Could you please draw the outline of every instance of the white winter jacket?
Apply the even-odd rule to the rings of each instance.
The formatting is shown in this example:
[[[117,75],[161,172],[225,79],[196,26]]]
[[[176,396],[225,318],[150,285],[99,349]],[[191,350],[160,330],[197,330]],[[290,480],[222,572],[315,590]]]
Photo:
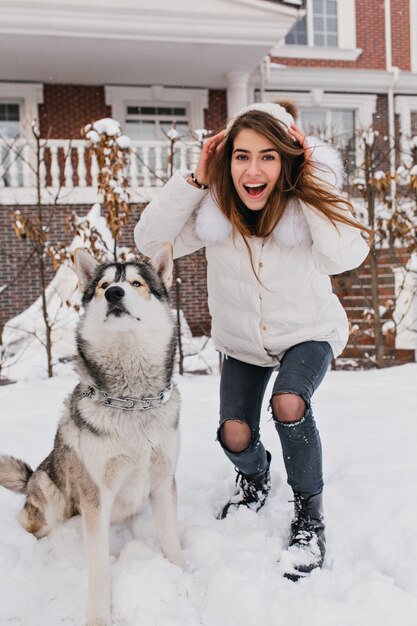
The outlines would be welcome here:
[[[243,361],[261,366],[275,366],[286,350],[299,343],[310,340],[329,342],[335,357],[344,349],[348,338],[348,323],[346,314],[332,288],[329,276],[355,268],[363,262],[370,250],[359,229],[342,224],[334,225],[324,216],[310,206],[295,199],[290,200],[281,220],[270,237],[265,239],[254,237],[249,239],[254,266],[259,276],[259,283],[252,270],[249,255],[243,240],[238,233],[233,241],[231,224],[221,212],[210,193],[196,188],[186,182],[189,172],[182,173],[178,171],[144,210],[135,230],[135,241],[140,252],[151,257],[164,242],[173,242],[175,258],[180,257],[205,247],[207,262],[208,300],[212,321],[212,337],[217,350]],[[342,169],[338,154],[326,145],[315,145],[314,159],[318,174],[327,184],[340,182]]]

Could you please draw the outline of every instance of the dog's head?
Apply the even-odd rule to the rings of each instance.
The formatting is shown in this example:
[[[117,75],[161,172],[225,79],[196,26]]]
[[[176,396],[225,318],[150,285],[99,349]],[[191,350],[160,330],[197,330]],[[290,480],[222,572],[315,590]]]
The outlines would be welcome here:
[[[98,264],[85,249],[76,249],[74,257],[75,270],[78,277],[79,287],[83,294],[82,301],[85,311],[80,330],[81,337],[89,341],[102,343],[104,337],[111,338],[116,332],[119,336],[124,330],[129,334],[133,333],[142,338],[153,333],[172,334],[172,322],[168,302],[167,290],[172,284],[173,263],[172,248],[171,244],[165,244],[149,262],[138,261],[132,262]]]

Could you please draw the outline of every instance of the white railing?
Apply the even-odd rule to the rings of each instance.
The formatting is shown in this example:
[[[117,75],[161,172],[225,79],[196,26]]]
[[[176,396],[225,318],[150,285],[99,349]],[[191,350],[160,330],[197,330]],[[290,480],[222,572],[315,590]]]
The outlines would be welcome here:
[[[40,184],[43,202],[50,203],[57,202],[61,204],[88,203],[97,201],[97,187],[98,165],[93,152],[88,149],[84,140],[49,139],[41,148]],[[36,157],[34,141],[20,140],[0,141],[0,204],[34,204],[37,196]],[[165,141],[131,141],[131,149],[130,162],[127,174],[131,202],[147,201],[153,196],[156,188],[162,186],[169,176],[169,168],[170,144]],[[195,142],[178,141],[174,147],[174,170],[181,168],[194,169],[199,158],[200,146]]]

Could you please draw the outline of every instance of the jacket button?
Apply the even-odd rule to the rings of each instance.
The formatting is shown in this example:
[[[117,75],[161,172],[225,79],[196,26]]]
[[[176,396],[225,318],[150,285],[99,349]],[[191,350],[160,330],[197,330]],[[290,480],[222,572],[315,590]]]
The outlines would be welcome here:
[[[261,328],[263,330],[261,331],[266,331],[267,330],[267,326],[263,324]]]
[[[263,268],[263,262],[259,262],[259,268]]]

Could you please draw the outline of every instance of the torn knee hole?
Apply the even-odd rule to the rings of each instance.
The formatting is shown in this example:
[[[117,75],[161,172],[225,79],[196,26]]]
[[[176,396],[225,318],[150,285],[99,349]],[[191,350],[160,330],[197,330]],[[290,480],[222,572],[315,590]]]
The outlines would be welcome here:
[[[302,421],[308,406],[301,396],[290,392],[284,392],[274,395],[271,401],[272,412],[275,422],[290,424],[295,424]]]
[[[229,419],[222,423],[219,429],[219,439],[223,447],[230,452],[243,452],[250,444],[252,436],[251,430],[247,423],[241,420],[235,419]]]

